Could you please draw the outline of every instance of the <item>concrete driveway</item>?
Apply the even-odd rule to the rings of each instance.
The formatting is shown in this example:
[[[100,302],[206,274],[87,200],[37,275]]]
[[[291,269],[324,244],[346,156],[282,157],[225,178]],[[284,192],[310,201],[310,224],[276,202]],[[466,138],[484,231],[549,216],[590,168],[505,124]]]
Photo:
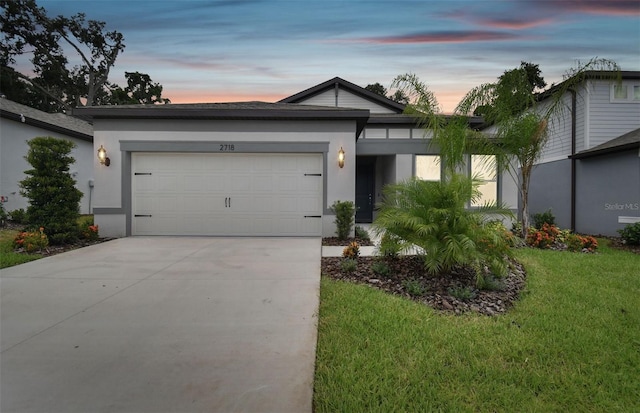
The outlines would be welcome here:
[[[319,295],[321,240],[306,238],[232,238],[132,237],[115,240],[10,268],[0,270],[0,410],[4,413],[17,412],[311,412]]]

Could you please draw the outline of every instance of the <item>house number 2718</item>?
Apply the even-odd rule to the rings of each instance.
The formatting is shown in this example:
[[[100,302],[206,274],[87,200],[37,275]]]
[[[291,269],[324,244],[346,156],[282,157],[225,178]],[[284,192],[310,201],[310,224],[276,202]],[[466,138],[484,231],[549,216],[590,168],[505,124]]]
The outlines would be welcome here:
[[[234,144],[220,144],[219,147],[219,151],[226,152],[234,151],[235,149],[235,148]]]

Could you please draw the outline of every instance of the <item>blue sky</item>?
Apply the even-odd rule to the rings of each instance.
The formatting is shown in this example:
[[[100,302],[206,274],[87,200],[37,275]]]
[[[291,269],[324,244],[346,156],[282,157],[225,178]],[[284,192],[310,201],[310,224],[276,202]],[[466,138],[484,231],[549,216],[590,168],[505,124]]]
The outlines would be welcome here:
[[[615,60],[624,70],[640,70],[640,0],[625,1],[479,0],[416,1],[352,0],[100,0],[39,0],[38,4],[46,9],[50,15],[85,13],[87,18],[105,21],[108,29],[123,32],[126,48],[112,70],[111,81],[124,84],[124,71],[141,71],[164,86],[163,96],[175,103],[261,100],[273,102],[337,76],[362,86],[378,82],[388,88],[394,77],[404,73],[415,73],[432,89],[446,112],[450,112],[465,92],[482,83],[493,81],[501,74],[525,61],[538,63],[548,83],[558,83],[569,68],[595,57]]]

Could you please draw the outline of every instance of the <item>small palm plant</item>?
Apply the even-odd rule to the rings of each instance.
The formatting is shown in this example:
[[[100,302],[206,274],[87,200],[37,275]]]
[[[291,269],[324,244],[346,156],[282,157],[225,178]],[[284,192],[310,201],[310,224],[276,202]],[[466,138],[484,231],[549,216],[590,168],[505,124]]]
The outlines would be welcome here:
[[[505,259],[510,250],[504,239],[487,223],[499,216],[512,217],[511,211],[496,203],[486,204],[479,208],[469,209],[469,204],[480,199],[479,180],[459,174],[451,174],[440,182],[426,181],[415,179],[387,186],[384,191],[383,201],[379,206],[379,212],[374,224],[374,230],[381,234],[391,234],[424,251],[425,267],[429,273],[434,274],[450,270],[456,266],[468,266],[474,268],[480,283],[486,266],[495,276],[505,276],[507,271]]]

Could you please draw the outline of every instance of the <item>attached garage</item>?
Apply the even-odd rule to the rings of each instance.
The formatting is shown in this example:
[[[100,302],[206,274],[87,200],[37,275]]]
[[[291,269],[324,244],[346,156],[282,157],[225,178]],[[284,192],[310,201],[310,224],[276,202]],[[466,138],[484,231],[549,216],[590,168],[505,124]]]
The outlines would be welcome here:
[[[95,157],[95,183],[92,195],[94,219],[99,226],[101,235],[109,237],[137,236],[333,236],[336,232],[334,215],[329,207],[336,201],[354,201],[356,140],[369,119],[369,110],[280,103],[245,102],[240,103],[97,106],[73,109],[75,114],[94,122],[94,151],[103,146],[110,161],[102,164]],[[344,162],[338,163],[338,153],[345,155]]]
[[[322,236],[323,167],[322,154],[288,154],[134,153],[132,157],[132,235],[199,235],[252,236]]]

